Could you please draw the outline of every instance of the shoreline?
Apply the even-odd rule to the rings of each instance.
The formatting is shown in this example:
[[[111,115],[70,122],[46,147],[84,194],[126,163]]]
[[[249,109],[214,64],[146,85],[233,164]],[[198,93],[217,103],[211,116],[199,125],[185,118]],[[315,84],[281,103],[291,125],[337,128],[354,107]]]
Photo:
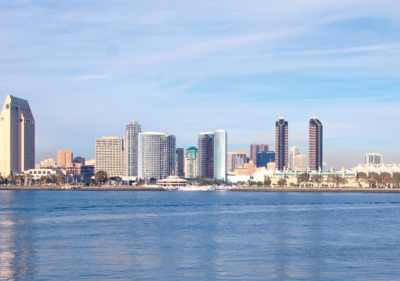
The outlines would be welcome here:
[[[299,192],[316,192],[323,193],[321,192],[334,193],[350,193],[348,192],[357,193],[400,193],[400,189],[398,188],[393,189],[385,188],[348,188],[343,188],[233,188],[228,191],[243,192]]]
[[[0,190],[26,191],[168,191],[161,187],[136,187],[126,186],[112,187],[106,186],[108,187],[91,187],[69,188],[65,188],[62,186],[32,186],[28,187],[24,186],[0,186]]]
[[[297,188],[287,187],[289,188],[281,187],[276,188],[271,187],[255,188],[244,187],[242,188],[233,188],[225,190],[173,190],[176,191],[221,191],[244,192],[316,192],[343,193],[347,193],[351,192],[356,193],[400,193],[400,188],[390,189],[392,188],[356,188],[352,187],[332,188]],[[0,186],[0,190],[21,191],[169,191],[162,187],[134,187],[130,186],[108,187],[84,187],[67,189],[62,186],[33,186],[29,187],[23,186]]]

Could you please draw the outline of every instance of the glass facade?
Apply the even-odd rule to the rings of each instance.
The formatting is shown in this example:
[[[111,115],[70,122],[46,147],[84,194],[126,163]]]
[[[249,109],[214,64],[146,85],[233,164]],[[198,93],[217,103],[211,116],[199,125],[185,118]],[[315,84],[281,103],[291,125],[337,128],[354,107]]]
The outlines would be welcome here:
[[[275,156],[276,169],[281,170],[288,167],[288,122],[284,120],[286,119],[284,117],[280,117],[275,126],[275,151],[276,155]]]
[[[202,178],[214,178],[214,138],[215,136],[213,132],[208,133],[200,133],[198,137],[198,176]]]
[[[138,120],[133,120],[126,126],[125,133],[124,138],[125,136],[124,151],[124,175],[129,177],[138,175],[138,136],[141,131],[141,127],[138,122]]]
[[[175,136],[164,133],[148,132],[148,133],[139,133],[139,157],[138,161],[139,173],[138,178],[148,180],[153,179],[158,180],[166,178],[170,176],[174,173],[175,169],[176,140]]]
[[[227,132],[224,130],[219,130],[215,132],[214,145],[214,178],[220,180],[225,181],[226,183],[227,171]]]

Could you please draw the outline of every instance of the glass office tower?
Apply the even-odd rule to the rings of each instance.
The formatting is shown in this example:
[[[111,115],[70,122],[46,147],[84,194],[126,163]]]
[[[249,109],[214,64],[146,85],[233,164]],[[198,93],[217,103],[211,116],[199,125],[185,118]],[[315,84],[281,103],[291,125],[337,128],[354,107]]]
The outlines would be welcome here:
[[[227,178],[227,132],[224,130],[218,130],[215,132],[214,145],[214,179],[222,180],[222,181],[226,182]]]

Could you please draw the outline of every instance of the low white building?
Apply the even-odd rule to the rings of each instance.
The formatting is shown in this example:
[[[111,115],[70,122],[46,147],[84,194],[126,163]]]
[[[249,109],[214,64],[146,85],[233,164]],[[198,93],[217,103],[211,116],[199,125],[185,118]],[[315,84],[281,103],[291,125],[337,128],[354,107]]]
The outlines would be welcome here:
[[[52,169],[31,169],[26,171],[23,173],[31,175],[34,180],[36,180],[42,177],[42,176],[45,177],[49,175],[53,175],[57,174],[56,170]]]
[[[247,181],[251,179],[251,176],[247,175],[228,175],[227,178],[227,182],[235,183],[242,182],[249,182]]]
[[[55,168],[57,167],[57,163],[53,160],[55,159],[50,158],[48,159],[43,160],[45,161],[40,162],[40,168],[47,169]]]

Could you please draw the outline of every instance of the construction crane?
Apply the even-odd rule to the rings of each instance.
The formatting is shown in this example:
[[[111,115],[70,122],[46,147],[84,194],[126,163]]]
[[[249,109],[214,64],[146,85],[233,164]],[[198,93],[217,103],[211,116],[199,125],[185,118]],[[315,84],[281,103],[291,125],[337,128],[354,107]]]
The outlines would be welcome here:
[[[45,156],[39,155],[35,157],[44,158],[46,158],[46,166],[43,168],[48,168],[46,169],[53,168],[49,166],[49,159],[52,153],[53,154],[58,155],[56,154],[58,153],[52,152],[41,152],[47,155]]]

